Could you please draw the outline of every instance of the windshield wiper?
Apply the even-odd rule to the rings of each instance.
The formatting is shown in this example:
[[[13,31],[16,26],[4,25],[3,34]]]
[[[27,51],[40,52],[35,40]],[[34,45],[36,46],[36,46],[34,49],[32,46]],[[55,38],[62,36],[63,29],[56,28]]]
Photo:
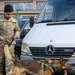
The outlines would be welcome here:
[[[62,20],[60,21],[75,21],[75,18],[66,18]]]
[[[43,20],[36,23],[41,23],[44,22],[42,23],[47,22],[53,22],[53,20]]]

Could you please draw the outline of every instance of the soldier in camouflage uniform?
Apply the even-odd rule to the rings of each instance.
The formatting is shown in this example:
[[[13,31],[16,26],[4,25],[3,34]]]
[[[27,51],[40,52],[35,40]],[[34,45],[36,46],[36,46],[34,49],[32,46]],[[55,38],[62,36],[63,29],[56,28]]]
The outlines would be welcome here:
[[[2,75],[4,68],[3,69],[4,65],[4,49],[3,45],[4,47],[4,42],[1,40],[0,41],[0,72],[1,74],[0,75]],[[0,35],[0,39],[3,39],[1,36],[5,35],[4,34],[3,32],[4,30],[2,22],[0,22]]]
[[[1,47],[0,47],[0,70],[2,72],[3,71],[3,65],[4,65],[3,61],[4,62],[4,51],[3,50],[4,49],[4,46],[5,45],[4,42],[5,40],[8,40],[9,42],[12,42],[11,45],[9,46],[9,49],[12,56],[14,56],[14,44],[15,44],[15,40],[16,38],[19,37],[19,32],[20,32],[20,29],[19,26],[15,18],[12,17],[13,16],[13,7],[10,4],[5,5],[5,7],[4,7],[4,19],[3,22],[0,24],[0,27],[2,26],[3,28],[2,29],[3,31],[0,30],[0,41],[2,42],[0,43]],[[10,62],[10,60],[6,58],[5,58],[6,61],[5,61],[5,64],[6,64],[6,75],[9,73],[12,66],[12,62]],[[3,26],[2,25],[3,25]]]

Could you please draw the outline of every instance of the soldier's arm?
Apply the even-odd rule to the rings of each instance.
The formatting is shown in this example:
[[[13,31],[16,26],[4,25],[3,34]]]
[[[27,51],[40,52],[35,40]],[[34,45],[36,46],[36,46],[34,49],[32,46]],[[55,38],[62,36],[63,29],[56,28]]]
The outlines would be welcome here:
[[[14,32],[15,30],[15,35],[13,36],[17,36],[19,39],[20,32],[20,28],[18,24],[18,22],[16,22]]]
[[[3,24],[4,23],[0,21],[0,41],[4,41],[5,40],[4,36],[4,32],[5,30]]]

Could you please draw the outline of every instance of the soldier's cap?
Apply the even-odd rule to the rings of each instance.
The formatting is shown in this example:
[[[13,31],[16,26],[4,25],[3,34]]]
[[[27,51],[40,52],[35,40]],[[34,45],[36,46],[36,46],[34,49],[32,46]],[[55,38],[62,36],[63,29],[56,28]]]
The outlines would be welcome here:
[[[13,12],[13,8],[12,5],[8,4],[6,6],[5,4],[4,11],[5,12]]]

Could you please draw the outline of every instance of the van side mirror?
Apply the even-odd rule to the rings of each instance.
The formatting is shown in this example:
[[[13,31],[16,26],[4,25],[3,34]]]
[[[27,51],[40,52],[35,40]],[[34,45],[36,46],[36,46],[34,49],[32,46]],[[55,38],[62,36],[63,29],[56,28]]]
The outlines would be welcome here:
[[[31,28],[33,27],[34,23],[34,17],[30,17],[29,24]]]

